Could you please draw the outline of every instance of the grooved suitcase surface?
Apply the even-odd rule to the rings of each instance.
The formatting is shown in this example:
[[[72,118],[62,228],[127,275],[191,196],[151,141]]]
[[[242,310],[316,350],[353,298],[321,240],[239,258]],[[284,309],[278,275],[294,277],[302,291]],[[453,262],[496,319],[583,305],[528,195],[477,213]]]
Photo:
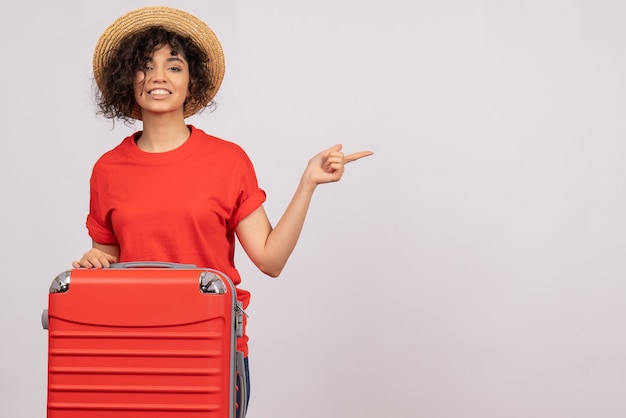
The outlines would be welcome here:
[[[48,418],[134,417],[230,417],[232,401],[233,309],[233,291],[229,287],[226,295],[203,294],[199,289],[200,270],[154,269],[112,269],[84,270],[71,271],[69,292],[50,294],[48,310],[49,353],[48,366]]]

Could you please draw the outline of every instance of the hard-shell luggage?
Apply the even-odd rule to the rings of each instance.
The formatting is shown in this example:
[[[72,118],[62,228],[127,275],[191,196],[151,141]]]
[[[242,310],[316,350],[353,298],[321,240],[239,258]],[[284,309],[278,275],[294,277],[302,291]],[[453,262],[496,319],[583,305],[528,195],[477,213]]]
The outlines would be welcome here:
[[[241,310],[235,298],[235,289],[229,278],[219,271],[166,263],[127,263],[104,269],[76,269],[63,272],[54,279],[50,288],[48,307],[42,315],[43,326],[48,329],[48,385],[47,418],[148,418],[231,418],[245,415],[245,405],[235,405],[237,364],[244,360],[236,349],[236,337],[242,326]]]

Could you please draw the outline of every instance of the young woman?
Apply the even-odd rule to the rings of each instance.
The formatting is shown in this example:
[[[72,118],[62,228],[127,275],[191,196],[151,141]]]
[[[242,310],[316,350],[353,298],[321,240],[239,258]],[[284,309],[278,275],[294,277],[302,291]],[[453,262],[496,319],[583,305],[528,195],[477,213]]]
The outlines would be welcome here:
[[[99,90],[98,99],[101,112],[104,116],[129,122],[142,120],[143,129],[126,138],[116,147],[103,155],[94,165],[90,185],[90,209],[86,224],[94,246],[72,265],[76,268],[105,268],[118,261],[161,261],[192,264],[201,267],[210,267],[223,271],[239,286],[241,279],[234,265],[235,236],[255,266],[274,278],[280,274],[296,244],[314,191],[319,184],[339,181],[343,175],[345,164],[372,154],[369,150],[344,156],[339,144],[317,154],[308,163],[293,197],[278,223],[273,228],[263,208],[266,193],[259,188],[253,166],[244,151],[237,145],[209,135],[193,126],[185,123],[186,118],[211,105],[224,75],[223,51],[213,32],[199,19],[180,10],[164,7],[146,7],[131,12],[117,19],[100,37],[94,55],[94,74]],[[237,286],[237,297],[247,308],[250,293]],[[247,337],[238,339],[238,349],[247,356]]]

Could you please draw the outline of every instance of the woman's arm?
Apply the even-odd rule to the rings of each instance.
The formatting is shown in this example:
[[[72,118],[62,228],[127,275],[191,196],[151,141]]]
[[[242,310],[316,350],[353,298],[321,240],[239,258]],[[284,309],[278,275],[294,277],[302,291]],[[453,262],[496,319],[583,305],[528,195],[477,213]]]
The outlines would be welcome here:
[[[281,273],[299,238],[310,203],[315,189],[319,184],[339,181],[344,173],[345,164],[373,154],[369,151],[358,152],[345,156],[341,151],[341,145],[336,145],[319,153],[309,161],[294,195],[283,215],[274,228],[272,226],[262,206],[238,223],[236,231],[239,240],[253,263],[262,271],[269,276],[276,277]]]
[[[85,253],[79,261],[74,261],[72,264],[74,268],[100,268],[104,267],[106,268],[110,267],[110,264],[118,261],[119,257],[120,249],[118,245],[108,245],[100,244],[92,240],[92,248]]]

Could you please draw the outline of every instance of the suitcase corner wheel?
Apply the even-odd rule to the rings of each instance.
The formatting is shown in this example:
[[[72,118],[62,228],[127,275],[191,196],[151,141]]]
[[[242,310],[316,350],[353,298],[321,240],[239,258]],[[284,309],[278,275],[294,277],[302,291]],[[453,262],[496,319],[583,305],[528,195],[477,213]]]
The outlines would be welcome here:
[[[67,292],[69,288],[70,279],[71,271],[68,270],[61,273],[54,278],[50,286],[49,291],[50,294],[55,293],[60,293]],[[43,329],[48,330],[49,323],[48,314],[48,309],[44,309],[41,316],[41,321]]]

